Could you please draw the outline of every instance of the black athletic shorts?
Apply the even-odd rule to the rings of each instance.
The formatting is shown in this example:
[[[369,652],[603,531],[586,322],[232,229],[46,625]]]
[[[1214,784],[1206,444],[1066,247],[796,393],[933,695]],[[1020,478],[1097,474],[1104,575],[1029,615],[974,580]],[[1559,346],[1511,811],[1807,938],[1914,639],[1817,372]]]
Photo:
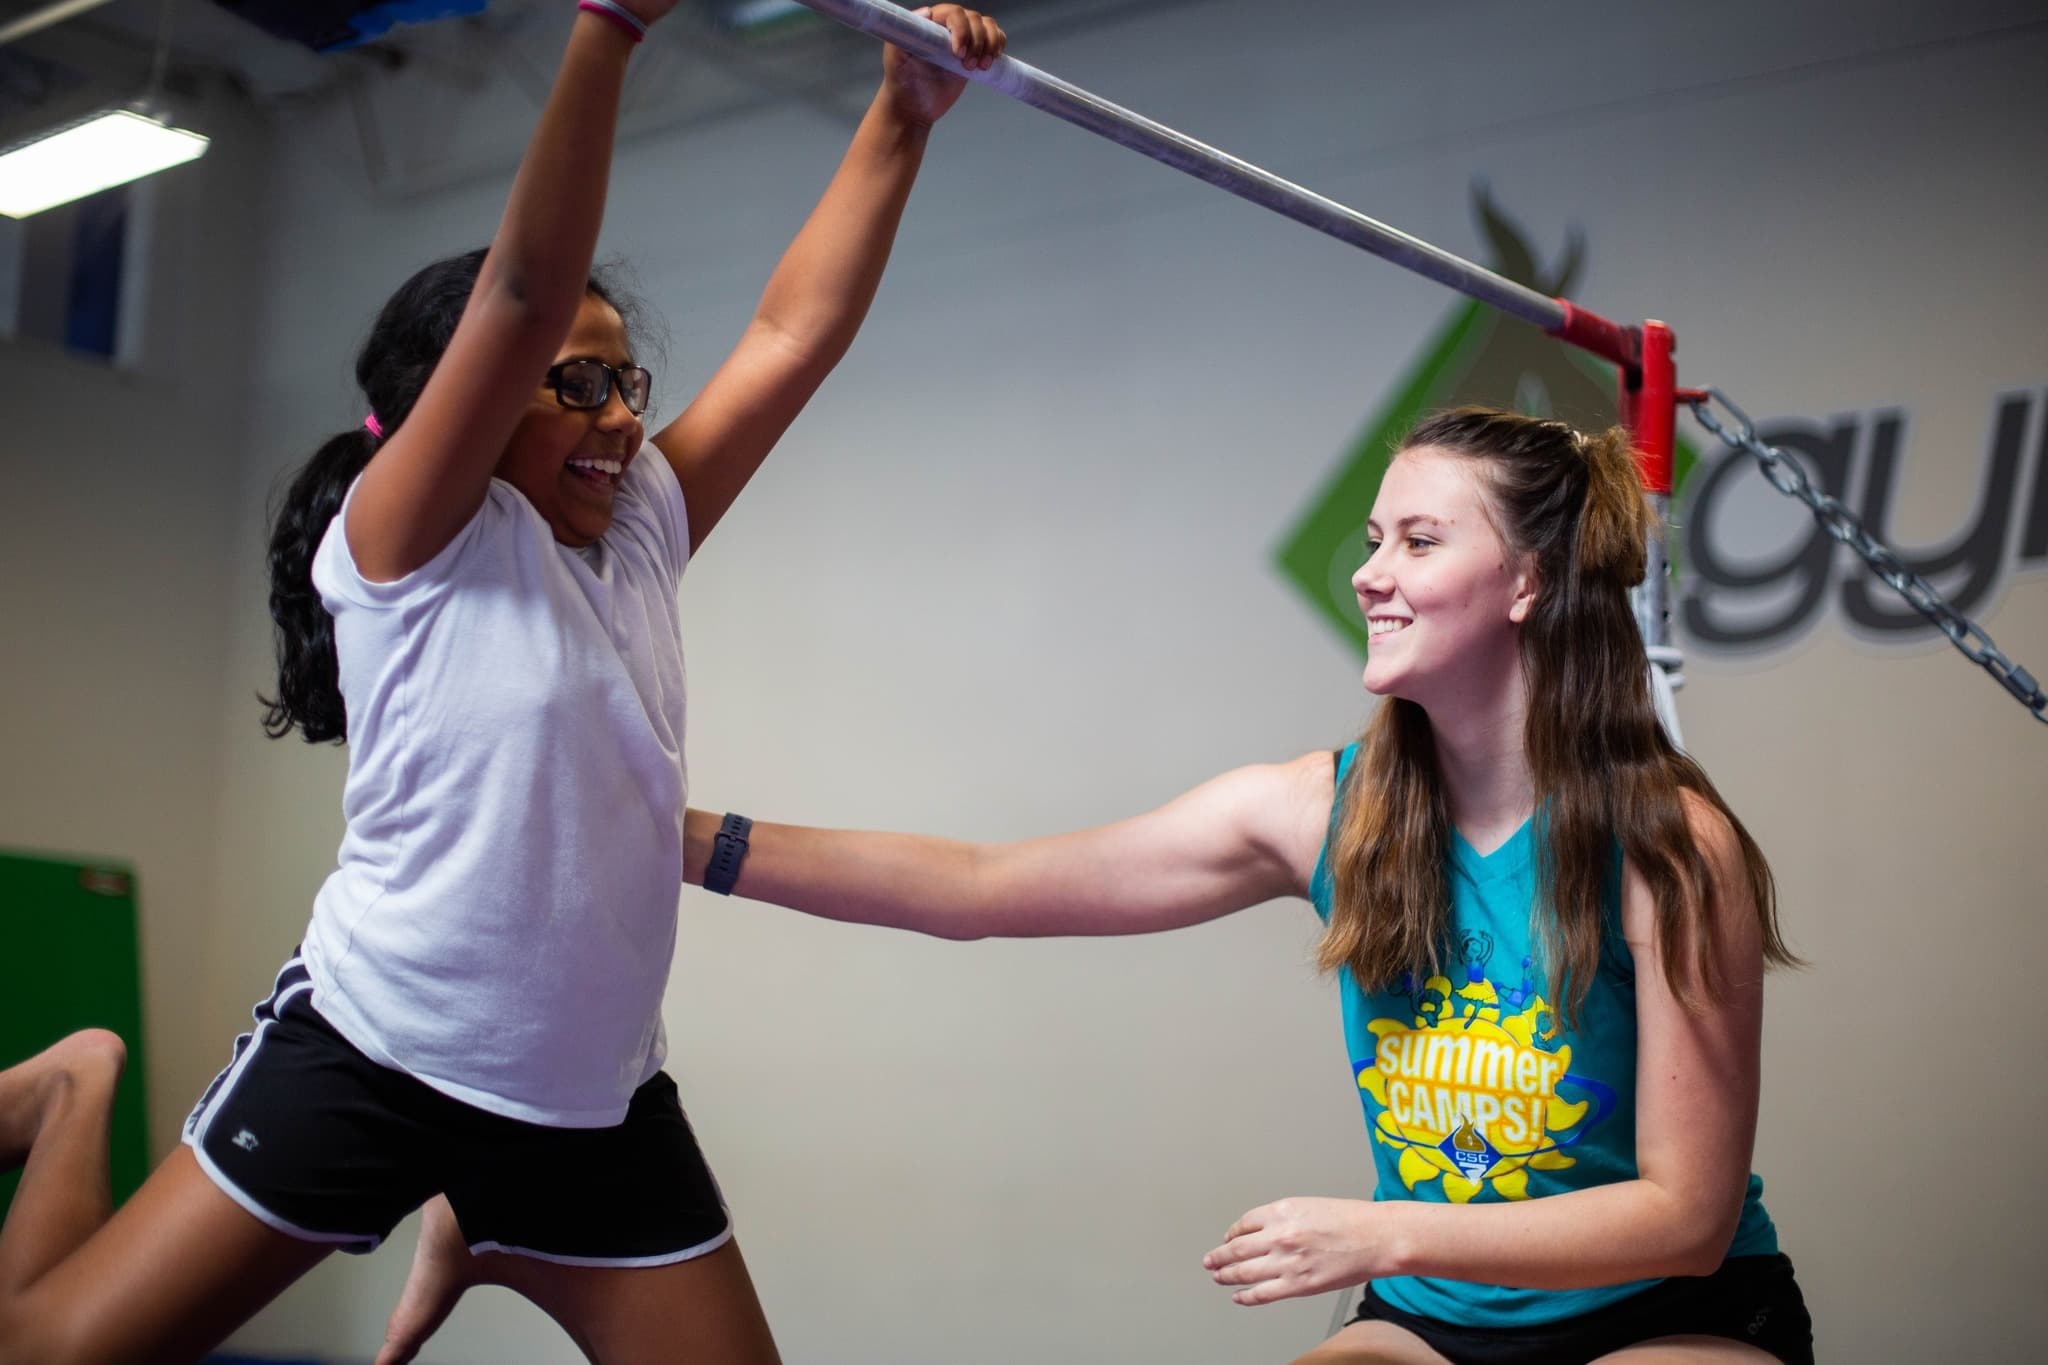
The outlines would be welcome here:
[[[313,1009],[307,968],[295,954],[255,1013],[256,1027],[236,1041],[233,1062],[208,1087],[183,1132],[208,1176],[249,1213],[284,1233],[357,1253],[373,1250],[407,1214],[438,1192],[446,1193],[472,1251],[504,1251],[575,1266],[650,1266],[684,1260],[716,1250],[732,1236],[729,1216],[667,1074],[659,1073],[634,1092],[624,1122],[609,1128],[552,1128],[495,1115],[448,1097],[409,1075],[368,1059]]]
[[[1789,1259],[1782,1254],[1729,1258],[1709,1277],[1673,1277],[1626,1299],[1582,1315],[1528,1327],[1493,1329],[1455,1326],[1407,1313],[1383,1301],[1367,1287],[1355,1322],[1382,1320],[1410,1330],[1456,1365],[1579,1365],[1623,1348],[1660,1337],[1686,1335],[1728,1338],[1754,1346],[1791,1365],[1814,1365],[1811,1323]]]

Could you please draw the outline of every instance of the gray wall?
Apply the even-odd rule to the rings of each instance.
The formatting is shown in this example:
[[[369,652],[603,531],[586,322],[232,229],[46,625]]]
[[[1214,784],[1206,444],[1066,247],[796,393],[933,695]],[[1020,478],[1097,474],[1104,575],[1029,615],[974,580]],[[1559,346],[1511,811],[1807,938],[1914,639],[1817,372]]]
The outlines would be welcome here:
[[[266,131],[235,100],[201,98],[195,108],[216,138],[202,174],[173,175],[139,188],[134,211],[157,228],[131,275],[143,302],[127,368],[74,358],[43,342],[9,341],[0,346],[0,409],[7,414],[0,452],[8,493],[0,502],[0,755],[0,845],[132,860],[139,872],[152,1132],[167,1146],[204,1079],[221,1066],[226,1036],[195,1026],[221,988],[209,981],[211,936],[222,926],[220,876],[235,873],[218,855],[225,702],[231,691],[248,707],[248,675],[227,669],[236,581],[261,548],[246,537],[236,484],[247,475],[245,429],[251,392],[249,317],[261,286],[259,225],[251,213],[269,156]]]
[[[693,673],[692,775],[697,803],[781,819],[1013,838],[1130,814],[1226,767],[1342,742],[1370,711],[1352,657],[1272,568],[1272,551],[1453,304],[1440,290],[995,97],[974,91],[941,130],[864,338],[693,568],[683,601]],[[1896,538],[1937,544],[1968,518],[1998,395],[2048,385],[2038,245],[2048,153],[2047,34],[2028,5],[1390,6],[1319,0],[1288,7],[1200,4],[1018,54],[1461,253],[1484,254],[1470,211],[1475,175],[1552,255],[1574,226],[1590,241],[1584,303],[1678,325],[1684,378],[1718,384],[1770,419],[1910,411]],[[1285,1194],[1365,1194],[1371,1161],[1345,1074],[1333,989],[1308,966],[1314,917],[1290,903],[1152,941],[951,945],[843,927],[689,892],[667,1012],[676,1071],[790,1361],[1284,1360],[1324,1334],[1330,1299],[1237,1310],[1197,1264],[1240,1211]],[[37,377],[76,368],[40,356],[6,369],[13,483],[6,550],[8,752],[30,757],[0,803],[5,840],[133,855],[146,888],[159,1145],[298,933],[339,836],[340,754],[262,741],[248,695],[267,681],[260,514],[270,480],[360,413],[347,362],[377,300],[426,256],[484,240],[503,200],[502,175],[400,200],[358,192],[335,167],[345,123],[282,128],[265,176],[261,243],[200,233],[201,260],[255,262],[244,286],[166,297],[159,310],[253,360],[253,382],[228,394],[188,357],[160,387],[56,407]],[[1829,612],[1795,641],[1744,656],[1691,651],[1687,737],[1775,861],[1792,941],[1815,965],[1772,986],[1757,1164],[1833,1360],[2021,1359],[2042,1331],[2043,1198],[2019,1152],[2048,1115],[2020,1025],[2048,946],[2037,895],[2045,733],[1942,643],[1870,640]],[[673,329],[661,396],[672,412],[719,359],[844,143],[845,128],[798,110],[626,140],[607,231]],[[325,1266],[237,1338],[244,1347],[370,1356],[405,1266],[403,1248]],[[529,1308],[483,1294],[457,1312],[432,1359],[574,1360]],[[2048,674],[2048,588],[2018,571],[1979,610],[2006,651]],[[1758,554],[1798,528],[1761,494],[1745,501]],[[39,467],[49,446],[118,474],[87,488]],[[226,158],[207,160],[214,192],[255,189]],[[471,108],[519,109],[501,90]]]

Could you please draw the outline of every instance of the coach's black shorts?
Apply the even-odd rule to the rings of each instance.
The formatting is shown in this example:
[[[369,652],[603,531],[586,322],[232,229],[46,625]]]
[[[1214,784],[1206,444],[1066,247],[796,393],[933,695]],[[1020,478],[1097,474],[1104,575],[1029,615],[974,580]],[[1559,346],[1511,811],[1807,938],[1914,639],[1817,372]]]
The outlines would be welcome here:
[[[1788,1258],[1776,1254],[1730,1258],[1710,1276],[1670,1278],[1619,1302],[1588,1313],[1529,1327],[1491,1329],[1454,1326],[1396,1309],[1367,1288],[1354,1322],[1382,1320],[1410,1330],[1456,1365],[1578,1365],[1635,1344],[1671,1335],[1725,1337],[1757,1347],[1789,1365],[1812,1365],[1814,1360],[1810,1319]]]
[[[237,1040],[233,1062],[208,1088],[185,1126],[184,1138],[209,1176],[243,1208],[279,1231],[353,1252],[372,1251],[406,1215],[436,1193],[446,1193],[472,1251],[506,1251],[573,1265],[642,1266],[682,1261],[715,1250],[732,1236],[729,1216],[666,1073],[657,1074],[634,1093],[624,1122],[609,1128],[551,1128],[495,1115],[448,1097],[401,1071],[373,1062],[337,1033],[313,1008],[307,969],[296,955],[281,973],[272,995],[255,1010],[255,1030]]]

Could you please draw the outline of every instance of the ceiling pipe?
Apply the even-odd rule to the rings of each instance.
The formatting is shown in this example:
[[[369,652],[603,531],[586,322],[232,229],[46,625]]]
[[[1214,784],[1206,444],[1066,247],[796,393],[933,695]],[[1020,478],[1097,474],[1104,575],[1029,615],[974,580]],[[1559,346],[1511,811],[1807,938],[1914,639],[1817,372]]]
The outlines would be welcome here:
[[[4,45],[76,16],[104,6],[111,0],[55,0],[57,1],[0,26],[0,45]]]

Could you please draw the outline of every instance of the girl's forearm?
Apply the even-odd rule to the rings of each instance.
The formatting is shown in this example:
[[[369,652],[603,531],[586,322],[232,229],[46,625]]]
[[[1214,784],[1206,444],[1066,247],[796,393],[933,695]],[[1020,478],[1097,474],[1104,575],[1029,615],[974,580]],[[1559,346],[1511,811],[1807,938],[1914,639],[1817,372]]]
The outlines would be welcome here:
[[[1294,827],[1308,763],[1254,765],[1222,775],[1145,814],[1088,829],[997,843],[971,843],[931,837],[757,824],[734,890],[742,895],[834,919],[904,928],[948,938],[1140,935],[1187,927],[1276,898],[1304,894],[1315,844]],[[685,863],[690,880],[701,882],[722,817],[693,808],[685,814]],[[1308,817],[1319,824],[1329,800],[1326,787]],[[1328,755],[1309,755],[1328,781]]]
[[[518,171],[477,291],[509,307],[568,325],[581,301],[602,221],[621,91],[632,44],[615,24],[587,12],[578,15],[555,84]]]
[[[924,836],[840,831],[757,822],[734,888],[735,894],[834,920],[905,929],[953,939],[979,938],[991,932],[991,921],[980,901],[982,850],[976,845]],[[689,883],[701,886],[721,820],[718,814],[691,809],[685,815],[685,877]]]
[[[1385,1275],[1419,1275],[1540,1289],[1586,1288],[1649,1278],[1710,1274],[1724,1259],[1740,1213],[1740,1196],[1724,1200],[1677,1193],[1647,1179],[1636,1179],[1542,1198],[1493,1204],[1439,1204],[1403,1200],[1374,1204],[1375,1215],[1393,1218]]]
[[[930,126],[904,118],[884,87],[867,111],[832,181],[769,279],[757,311],[756,323],[771,328],[818,365],[829,369],[849,347],[877,291],[929,137]]]

